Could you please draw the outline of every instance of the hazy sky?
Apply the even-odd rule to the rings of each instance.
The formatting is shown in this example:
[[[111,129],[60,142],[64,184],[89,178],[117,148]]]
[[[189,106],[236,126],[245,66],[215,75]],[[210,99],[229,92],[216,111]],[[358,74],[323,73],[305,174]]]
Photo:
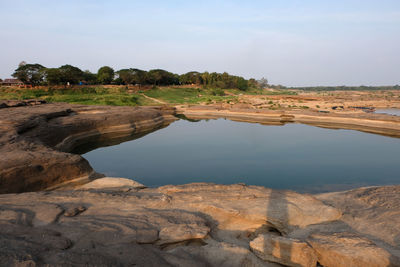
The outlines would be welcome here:
[[[64,64],[70,64],[93,71],[106,64],[116,69],[131,67],[146,69],[162,68],[179,74],[194,70],[200,71],[221,72],[225,71],[248,78],[252,77],[259,78],[265,76],[271,83],[292,86],[315,85],[379,85],[400,84],[400,0],[298,0],[210,1],[150,0],[144,1],[64,0],[0,0],[0,78],[10,77],[19,62],[38,63],[48,67],[57,67]]]

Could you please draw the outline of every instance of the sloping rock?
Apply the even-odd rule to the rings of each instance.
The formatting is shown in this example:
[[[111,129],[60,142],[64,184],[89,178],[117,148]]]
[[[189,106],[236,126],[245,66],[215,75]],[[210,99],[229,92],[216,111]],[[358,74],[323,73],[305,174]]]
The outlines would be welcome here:
[[[310,196],[306,196],[288,191],[276,191],[261,187],[240,185],[193,184],[178,186],[166,186],[158,188],[137,188],[128,191],[123,187],[116,187],[110,190],[109,185],[136,185],[119,179],[114,182],[105,182],[106,187],[95,188],[55,191],[0,195],[0,224],[5,226],[0,228],[0,239],[4,248],[0,254],[7,262],[32,262],[38,265],[44,264],[70,266],[79,266],[88,263],[98,266],[125,266],[129,265],[182,266],[276,266],[276,264],[262,260],[249,249],[249,244],[254,237],[272,230],[290,234],[293,229],[300,229],[316,223],[328,223],[341,217],[341,212]],[[307,216],[318,209],[319,216]],[[290,205],[297,206],[290,209]]]
[[[180,246],[169,251],[165,256],[167,261],[176,266],[214,266],[229,267],[234,266],[257,267],[278,267],[282,265],[276,263],[264,261],[259,258],[246,248],[231,243],[219,242],[207,239],[206,244],[200,245],[194,245]],[[181,258],[176,259],[175,255],[185,255],[185,259],[191,259],[192,263],[190,260],[186,260],[186,262],[182,262]]]
[[[167,195],[174,195],[169,205],[175,205],[181,207],[187,206],[192,210],[196,210],[209,215],[215,219],[218,223],[219,228],[227,229],[231,231],[258,228],[265,224],[269,225],[281,233],[284,233],[296,228],[303,228],[309,225],[337,220],[342,216],[339,210],[324,204],[310,195],[304,195],[289,191],[272,190],[267,188],[256,186],[248,186],[241,184],[228,186],[223,185],[200,183],[195,184],[171,186],[164,186],[159,188],[158,191]]]
[[[254,253],[262,259],[268,261],[276,262],[282,264],[286,266],[299,267],[315,267],[317,264],[317,257],[315,251],[306,243],[296,239],[283,237],[274,235],[261,235],[257,237],[257,238],[250,242],[250,247]]]
[[[113,144],[128,140],[166,126],[175,120],[173,108],[159,107],[120,107],[75,105],[58,103],[59,104],[44,104],[33,106],[22,106],[0,109],[0,193],[7,193],[42,190],[74,179],[87,180],[94,173],[88,162],[78,154],[70,154],[70,152],[84,152],[99,146]]]
[[[332,205],[342,210],[344,214],[342,220],[354,229],[373,238],[375,242],[384,241],[394,247],[400,248],[400,186],[371,187],[361,188],[343,192],[327,193],[318,195],[317,198],[330,205]]]
[[[400,266],[400,261],[393,263],[393,256],[387,251],[377,246],[372,242],[353,233],[334,233],[330,235],[315,234],[310,237],[309,242],[318,255],[318,261],[322,266],[329,267],[346,267],[350,266],[355,267],[363,267],[367,266],[371,267],[394,266]]]

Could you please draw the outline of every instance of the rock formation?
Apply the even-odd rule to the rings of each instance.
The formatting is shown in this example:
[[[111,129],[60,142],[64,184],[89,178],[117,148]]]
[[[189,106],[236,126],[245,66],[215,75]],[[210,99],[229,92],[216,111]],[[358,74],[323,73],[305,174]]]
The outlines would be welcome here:
[[[129,180],[119,178],[103,178],[71,190],[63,190],[0,195],[0,262],[6,266],[203,266],[301,266],[317,266],[317,262],[323,266],[399,266],[400,248],[399,213],[390,210],[400,203],[400,186],[357,189],[340,193],[332,193],[315,196],[304,195],[289,191],[279,191],[256,186],[236,185],[194,184],[148,188]],[[357,209],[357,214],[364,223],[350,221],[352,211],[341,205],[342,200],[351,206],[360,201],[358,196],[367,193],[373,201],[369,209]],[[369,217],[369,210],[380,215],[380,220],[384,221],[382,232],[389,231],[393,234],[390,238],[376,230],[372,224],[376,218]],[[384,192],[393,192],[387,198]]]
[[[161,107],[138,108],[89,106],[28,102],[21,104],[11,102],[1,106],[0,119],[0,193],[9,193],[0,195],[0,266],[283,266],[323,266],[327,267],[356,266],[400,266],[400,186],[370,187],[341,192],[321,194],[316,196],[241,184],[231,185],[219,185],[202,183],[154,188],[148,188],[134,181],[121,178],[101,178],[90,182],[89,177],[95,174],[86,160],[74,152],[91,150],[95,146],[109,145],[131,139],[167,125],[175,119],[173,108]],[[344,118],[337,116],[314,117],[307,113],[295,114],[267,113],[256,116],[252,113],[226,111],[198,112],[185,110],[184,114],[195,118],[207,116],[225,116],[232,119],[268,123],[298,122],[330,127],[348,127],[378,133],[382,131],[395,135],[399,134],[399,119],[383,117],[365,118]],[[30,192],[50,188],[59,190]]]
[[[366,114],[354,113],[339,114],[337,113],[322,113],[315,111],[309,111],[305,110],[301,111],[289,110],[260,110],[250,106],[232,106],[234,107],[220,105],[208,106],[181,106],[177,107],[177,112],[184,115],[190,119],[201,119],[224,118],[236,121],[259,123],[269,125],[283,125],[287,123],[298,123],[327,128],[336,129],[349,129],[395,137],[400,137],[400,117],[393,116],[382,114],[364,113]]]
[[[88,162],[79,155],[69,153],[82,144],[104,145],[121,142],[163,127],[175,120],[173,108],[161,107],[144,107],[140,108],[99,106],[88,106],[64,104],[46,104],[31,106],[16,106],[0,109],[0,193],[35,191],[51,187],[78,178],[85,179],[92,175],[93,171]]]

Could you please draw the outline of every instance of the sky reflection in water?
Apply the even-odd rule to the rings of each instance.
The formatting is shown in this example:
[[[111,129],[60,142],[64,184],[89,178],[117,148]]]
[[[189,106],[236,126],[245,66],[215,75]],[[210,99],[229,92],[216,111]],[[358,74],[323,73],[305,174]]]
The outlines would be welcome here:
[[[139,139],[130,141],[114,146],[99,148],[83,155],[96,171],[110,176],[131,178],[148,186],[157,186],[169,184],[181,184],[195,182],[210,182],[228,184],[243,182],[252,185],[260,185],[280,189],[288,189],[311,193],[342,190],[356,187],[372,185],[397,184],[400,182],[400,162],[399,157],[400,139],[347,130],[332,130],[297,124],[290,124],[283,126],[269,126],[218,119],[209,121],[191,122],[180,120],[167,127]]]

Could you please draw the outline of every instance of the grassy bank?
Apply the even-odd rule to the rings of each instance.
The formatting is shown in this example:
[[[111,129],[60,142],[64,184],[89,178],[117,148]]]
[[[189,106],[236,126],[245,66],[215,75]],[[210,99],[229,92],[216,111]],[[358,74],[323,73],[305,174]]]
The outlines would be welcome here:
[[[293,91],[278,91],[254,90],[242,91],[235,89],[224,90],[212,88],[158,87],[141,91],[127,89],[125,86],[90,86],[88,87],[56,88],[50,87],[27,89],[4,87],[0,88],[0,99],[12,99],[16,100],[31,99],[42,99],[48,102],[64,102],[76,104],[95,105],[106,105],[127,106],[148,105],[175,104],[204,104],[221,103],[236,102],[241,94],[260,95],[292,95],[297,93]]]
[[[220,89],[209,89],[195,88],[167,87],[162,88],[156,88],[143,92],[147,97],[155,98],[170,104],[192,104],[224,102],[234,101],[237,100],[237,96],[235,94],[229,95],[225,94],[224,90]]]
[[[26,89],[4,88],[0,88],[0,99],[12,99],[16,100],[31,99],[42,99],[51,102],[64,102],[76,104],[95,105],[133,106],[140,105],[151,105],[156,104],[142,95],[138,93],[130,93],[123,87],[110,88],[98,87],[78,87],[80,88],[58,89],[49,88],[41,89]]]

